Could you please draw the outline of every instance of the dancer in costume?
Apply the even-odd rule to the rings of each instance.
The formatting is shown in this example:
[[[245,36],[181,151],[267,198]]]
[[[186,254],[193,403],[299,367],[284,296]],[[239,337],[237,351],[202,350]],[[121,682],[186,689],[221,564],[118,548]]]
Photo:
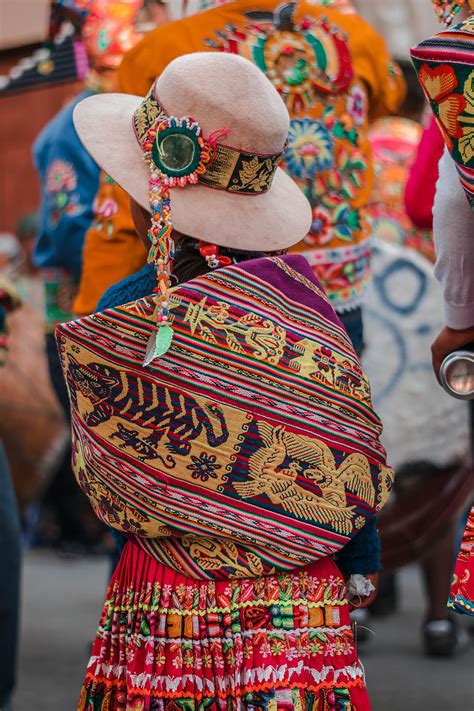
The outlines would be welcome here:
[[[72,117],[75,106],[83,99],[92,94],[115,90],[117,78],[117,68],[123,56],[141,37],[134,25],[143,7],[143,0],[55,0],[52,5],[53,32],[57,32],[65,21],[73,20],[90,64],[84,90],[64,107],[42,130],[33,147],[33,159],[39,174],[42,191],[38,231],[33,260],[40,270],[45,292],[46,350],[51,381],[58,398],[67,416],[69,412],[68,399],[54,340],[54,329],[56,324],[72,318],[72,306],[81,273],[83,240],[94,216],[94,200],[98,189],[100,171],[94,160],[84,149],[74,129]],[[58,520],[61,542],[66,545],[91,542],[91,537],[84,531],[84,502],[78,494],[70,468],[70,451],[67,451],[46,495],[46,499],[52,501]],[[141,250],[140,259],[134,263],[137,269],[140,265],[145,250]]]
[[[474,163],[472,111],[474,92],[474,0],[460,0],[453,2],[433,0],[440,18],[448,24],[448,29],[422,42],[411,51],[420,82],[430,103],[446,144],[445,151],[439,165],[439,176],[433,213],[433,226],[437,257],[436,275],[443,288],[446,325],[432,345],[433,365],[437,375],[444,358],[449,352],[474,344]],[[449,605],[459,612],[474,614],[474,508],[469,516],[456,566]],[[450,26],[454,19],[460,21],[456,25]]]
[[[79,135],[102,167],[131,194],[136,230],[151,242],[150,266],[108,294],[109,301],[155,291],[146,298],[58,327],[57,338],[71,399],[75,473],[101,519],[127,534],[128,541],[112,578],[78,709],[241,709],[370,709],[350,626],[344,580],[332,557],[386,502],[392,475],[379,442],[380,424],[372,409],[368,384],[352,345],[306,261],[300,255],[248,258],[283,252],[308,232],[312,210],[303,194],[278,166],[289,129],[289,114],[274,88],[248,60],[224,53],[196,53],[171,62],[144,98],[121,95],[88,98],[75,109],[75,122]],[[374,597],[370,577],[350,576],[356,605]],[[183,283],[170,290],[173,276]]]
[[[348,0],[335,0],[313,3],[288,3],[280,5],[274,0],[237,0],[175,22],[152,32],[125,56],[119,71],[120,89],[129,94],[145,95],[155,76],[160,75],[172,59],[191,51],[221,51],[246,57],[266,74],[286,103],[292,121],[283,166],[310,198],[314,212],[309,235],[296,249],[305,251],[317,278],[321,279],[358,353],[363,349],[363,329],[359,302],[369,274],[369,227],[363,213],[373,182],[370,145],[367,136],[368,119],[396,109],[404,95],[404,83],[397,68],[391,61],[382,39],[356,12]],[[84,248],[84,267],[75,310],[80,315],[93,311],[104,289],[114,282],[108,264],[121,265],[124,277],[135,271],[132,261],[136,239],[130,211],[120,207],[111,218],[110,228],[114,235],[114,245],[107,244],[102,230],[93,225],[88,233]],[[348,558],[340,563],[349,574],[354,560],[362,560],[370,550],[370,573],[381,567],[371,557],[379,551],[375,518],[360,533],[351,545],[340,555]],[[98,203],[109,204],[111,198],[126,206],[128,198],[118,185],[107,184],[98,194]],[[320,219],[327,208],[328,222]]]
[[[391,60],[382,38],[357,13],[349,0],[319,0],[309,3],[301,2],[281,3],[276,0],[238,0],[184,19],[152,32],[125,58],[119,73],[120,90],[135,95],[144,95],[155,76],[159,75],[173,58],[189,52],[202,51],[225,51],[247,57],[267,75],[285,101],[292,120],[288,146],[284,158],[284,167],[309,198],[313,209],[313,219],[308,235],[297,249],[304,252],[348,330],[358,350],[362,348],[362,322],[359,308],[363,293],[370,277],[370,228],[365,209],[373,186],[373,172],[370,147],[367,134],[369,120],[397,110],[403,98],[404,83],[398,68]],[[108,276],[108,260],[117,261],[117,252],[106,251],[103,234],[91,229],[85,242],[83,275],[74,311],[80,315],[91,313],[105,289],[113,283]],[[126,238],[134,229],[130,213],[121,215],[121,225],[114,224],[115,233],[121,242],[123,277],[131,274]]]

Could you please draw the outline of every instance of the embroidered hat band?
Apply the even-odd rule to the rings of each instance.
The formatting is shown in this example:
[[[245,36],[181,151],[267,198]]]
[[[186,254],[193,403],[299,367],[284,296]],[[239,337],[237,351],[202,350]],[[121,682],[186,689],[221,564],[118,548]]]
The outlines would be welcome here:
[[[241,151],[235,148],[219,144],[218,139],[226,136],[226,131],[215,132],[204,140],[198,125],[192,118],[171,118],[156,99],[152,87],[134,115],[133,120],[136,137],[144,152],[152,154],[152,158],[157,170],[162,173],[164,182],[171,187],[198,182],[209,187],[247,195],[256,195],[268,191],[282,157],[284,148],[279,153],[263,155]],[[191,177],[196,173],[196,179]]]

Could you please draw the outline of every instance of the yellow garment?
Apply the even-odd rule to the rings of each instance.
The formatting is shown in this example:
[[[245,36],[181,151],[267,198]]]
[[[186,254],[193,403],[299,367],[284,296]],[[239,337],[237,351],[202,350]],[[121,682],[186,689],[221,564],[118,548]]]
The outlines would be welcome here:
[[[94,311],[100,298],[109,287],[140,269],[146,261],[147,251],[135,231],[131,217],[128,194],[102,173],[97,199],[94,206],[95,218],[87,233],[83,250],[83,265],[79,289],[74,305],[74,313],[79,316],[89,315]]]
[[[321,8],[304,2],[297,3],[291,31],[277,26],[290,5],[281,6],[278,0],[239,0],[160,27],[151,32],[126,55],[119,69],[119,87],[122,92],[144,96],[156,78],[174,58],[190,52],[220,50],[235,52],[254,61],[276,85],[286,102],[298,134],[293,150],[291,139],[285,167],[314,204],[316,232],[299,249],[305,253],[337,309],[355,306],[370,275],[369,225],[363,213],[372,189],[373,173],[370,146],[367,136],[368,121],[397,109],[404,96],[404,83],[398,68],[392,64],[383,40],[368,23],[355,13],[342,12],[330,7]],[[354,73],[342,88],[335,84],[347,63]],[[319,142],[329,133],[326,164],[315,169],[325,147]],[[120,230],[132,232],[131,216],[122,214]],[[104,277],[109,265],[99,262],[95,253],[96,276]],[[88,272],[86,247],[83,282]],[[260,38],[266,34],[267,43],[262,51]],[[304,132],[309,127],[312,132],[307,141]],[[310,144],[310,152],[298,151]],[[83,283],[82,291],[89,287]]]

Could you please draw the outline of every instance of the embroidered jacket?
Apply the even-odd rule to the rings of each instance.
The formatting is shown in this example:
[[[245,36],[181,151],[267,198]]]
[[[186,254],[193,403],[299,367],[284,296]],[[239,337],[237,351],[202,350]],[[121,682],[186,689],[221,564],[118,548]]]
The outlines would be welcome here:
[[[292,120],[284,166],[314,204],[314,219],[311,233],[298,250],[304,250],[318,278],[324,285],[335,307],[339,310],[356,307],[370,275],[370,227],[365,215],[365,207],[372,188],[373,176],[370,147],[367,135],[368,120],[397,109],[403,97],[404,85],[398,68],[392,64],[382,38],[356,12],[300,2],[281,5],[275,0],[239,0],[151,31],[124,59],[119,72],[120,89],[128,94],[145,95],[153,81],[174,58],[187,53],[206,50],[238,53],[256,63],[274,84],[287,104]],[[93,310],[100,295],[89,286],[84,280],[81,286],[81,307],[87,300],[88,310]],[[105,271],[98,259],[91,254],[97,274]],[[122,277],[132,273],[125,268]]]
[[[46,318],[49,331],[54,329],[55,323],[69,320],[72,308],[72,298],[81,273],[83,240],[93,218],[93,202],[98,188],[100,171],[96,163],[83,146],[73,126],[72,115],[77,103],[92,93],[84,91],[67,104],[47,125],[38,136],[33,147],[33,157],[41,183],[41,201],[37,239],[34,252],[34,262],[42,272],[46,293]]]
[[[88,231],[83,250],[83,266],[82,275],[74,305],[74,313],[79,316],[88,315],[94,311],[99,299],[110,286],[139,270],[146,262],[147,252],[135,230],[130,212],[130,200],[128,194],[102,173],[98,195],[95,204],[95,218]]]

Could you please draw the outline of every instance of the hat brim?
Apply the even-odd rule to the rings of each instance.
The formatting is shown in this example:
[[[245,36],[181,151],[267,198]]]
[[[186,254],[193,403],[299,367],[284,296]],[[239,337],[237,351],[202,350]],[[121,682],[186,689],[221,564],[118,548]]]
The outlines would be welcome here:
[[[171,189],[171,204],[173,224],[178,231],[189,236],[226,247],[248,251],[275,251],[287,248],[297,243],[307,235],[312,221],[311,208],[308,201],[291,178],[278,167],[270,189],[265,193],[257,195],[236,195],[223,190],[213,189],[200,184]],[[83,144],[102,169],[128,193],[139,204],[149,210],[149,169],[145,162],[143,152],[135,136],[132,119],[143,98],[122,94],[103,94],[89,97],[78,104],[74,112],[74,125]]]

